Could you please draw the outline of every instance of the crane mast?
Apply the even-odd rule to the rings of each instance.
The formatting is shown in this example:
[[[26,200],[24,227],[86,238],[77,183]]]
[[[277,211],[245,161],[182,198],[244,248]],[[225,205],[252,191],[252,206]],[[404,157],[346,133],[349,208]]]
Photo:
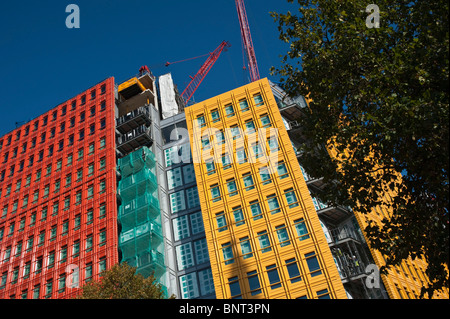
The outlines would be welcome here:
[[[256,81],[260,79],[260,77],[255,54],[248,21],[244,3],[244,0],[235,0],[237,9],[241,32],[241,35],[245,51],[247,58],[248,67],[250,78],[252,82]]]

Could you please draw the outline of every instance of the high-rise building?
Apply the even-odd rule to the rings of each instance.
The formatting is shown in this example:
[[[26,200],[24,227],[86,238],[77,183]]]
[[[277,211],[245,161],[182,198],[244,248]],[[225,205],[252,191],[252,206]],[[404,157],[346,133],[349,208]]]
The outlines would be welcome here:
[[[108,78],[0,138],[0,298],[66,298],[72,296],[80,285],[99,278],[99,273],[118,262],[115,150],[114,79]]]
[[[305,181],[302,177],[300,167],[268,80],[263,79],[188,107],[185,111],[191,139],[193,158],[215,286],[217,298],[345,298],[346,294]]]

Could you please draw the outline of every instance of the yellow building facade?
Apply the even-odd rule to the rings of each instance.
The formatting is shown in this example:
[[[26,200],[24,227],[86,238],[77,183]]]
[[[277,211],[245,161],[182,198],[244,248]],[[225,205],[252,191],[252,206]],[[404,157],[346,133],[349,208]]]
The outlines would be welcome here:
[[[208,248],[217,298],[303,298],[314,299],[331,298],[346,299],[346,294],[309,192],[268,80],[262,79],[191,106],[185,108],[187,126],[189,131],[192,153]]]

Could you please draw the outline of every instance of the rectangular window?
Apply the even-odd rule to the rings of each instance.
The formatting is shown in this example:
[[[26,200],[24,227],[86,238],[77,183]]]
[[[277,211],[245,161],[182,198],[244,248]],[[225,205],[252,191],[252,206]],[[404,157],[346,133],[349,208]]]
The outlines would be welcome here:
[[[232,134],[232,139],[235,140],[241,137],[242,133],[241,135],[241,128],[236,125],[235,125],[231,127],[230,126],[231,136]]]
[[[255,125],[253,121],[251,120],[249,120],[245,122],[246,132],[248,134],[254,133],[255,131]]]
[[[219,187],[216,183],[215,185],[212,185],[210,189],[211,193],[212,200],[213,202],[217,202],[217,201],[221,200],[221,196]]]
[[[258,107],[265,104],[264,103],[262,96],[258,93],[253,96],[254,102],[256,107]]]
[[[278,238],[280,245],[280,247],[284,247],[285,246],[290,245],[290,241],[288,233],[285,225],[284,224],[275,227]]]
[[[327,289],[325,289],[317,291],[318,300],[319,299],[330,299],[330,296]]]
[[[255,158],[258,158],[262,156],[263,155],[263,151],[261,145],[258,143],[256,143],[252,145],[252,148]]]
[[[245,224],[245,222],[243,212],[241,206],[236,206],[238,207],[233,207],[233,215],[235,220],[236,226],[239,226]]]
[[[293,208],[299,206],[299,204],[293,188],[290,188],[284,191],[284,192],[287,202],[289,206],[289,208]]]
[[[298,265],[295,258],[292,258],[285,261],[287,270],[288,270],[289,275],[291,283],[294,283],[302,280],[298,266]]]
[[[221,145],[225,143],[225,136],[223,130],[220,130],[215,133],[216,141],[218,145]]]
[[[262,293],[261,288],[259,280],[256,269],[255,271],[247,272],[247,277],[249,285],[251,295],[253,296]]]
[[[234,108],[232,104],[229,104],[225,106],[225,109],[226,115],[228,118],[233,116],[235,115]]]
[[[234,299],[242,299],[241,291],[240,286],[237,275],[236,277],[228,278],[228,283],[230,291],[231,298]]]
[[[294,220],[294,226],[297,232],[298,237],[300,241],[305,240],[310,238],[308,232],[307,227],[303,218],[299,218],[301,219]]]
[[[305,257],[307,262],[311,277],[315,277],[316,276],[321,275],[321,272],[319,263],[317,258],[315,252],[312,252],[305,254]]]
[[[205,163],[206,167],[207,174],[210,175],[216,173],[214,161],[212,160],[210,160]]]
[[[211,113],[212,122],[215,123],[220,121],[220,115],[218,110],[216,109],[214,110],[212,110]]]
[[[225,264],[226,265],[233,263],[234,263],[234,258],[232,250],[231,244],[229,241],[228,243],[222,244],[222,248],[223,256]]]
[[[271,126],[271,122],[269,116],[270,115],[265,114],[260,117],[261,123],[263,128],[267,128]]]
[[[266,267],[266,269],[268,277],[270,284],[271,289],[275,289],[281,287],[280,279],[276,265],[277,264],[273,264]]]
[[[240,164],[246,163],[247,161],[247,156],[244,148],[240,148],[236,150],[236,154],[237,162]]]
[[[259,170],[260,177],[262,182],[262,185],[266,185],[271,183],[272,182],[268,167],[261,167]]]
[[[246,237],[240,238],[239,241],[241,248],[243,259],[247,259],[248,258],[253,257],[253,255],[249,238],[247,235]]]
[[[198,116],[197,119],[197,123],[199,127],[203,127],[206,126],[205,118],[202,114],[201,116]]]
[[[226,219],[224,212],[221,212],[216,214],[216,220],[219,233],[220,232],[224,231],[228,229]]]
[[[223,170],[225,170],[229,168],[231,168],[231,163],[230,156],[227,154],[223,154],[222,156],[222,160]]]
[[[263,218],[262,213],[262,211],[259,203],[258,200],[256,200],[249,203],[252,214],[253,220],[257,220]]]
[[[283,178],[289,177],[288,170],[287,172],[286,164],[283,162],[279,162],[277,166],[277,171],[280,178],[281,179],[285,179]]]
[[[240,99],[239,104],[240,108],[242,112],[248,111],[249,110],[249,106],[247,100],[245,99],[241,100]]]
[[[268,234],[266,230],[260,232],[259,233],[258,231],[257,236],[261,250],[262,254],[263,253],[273,250],[271,248],[270,240]]]
[[[246,191],[247,191],[251,190],[255,188],[254,185],[253,179],[251,173],[247,173],[243,175],[244,186]]]
[[[227,184],[228,194],[230,197],[234,196],[238,194],[238,192],[235,180],[233,179],[231,179],[226,181]]]
[[[267,195],[267,200],[269,207],[269,211],[271,214],[275,214],[280,212],[281,211],[280,208],[278,201],[278,200],[275,194],[273,194],[268,196]]]

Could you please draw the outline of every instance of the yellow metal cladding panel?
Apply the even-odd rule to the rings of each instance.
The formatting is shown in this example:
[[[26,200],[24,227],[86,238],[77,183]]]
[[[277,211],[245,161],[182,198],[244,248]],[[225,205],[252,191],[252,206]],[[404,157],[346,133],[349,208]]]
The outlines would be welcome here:
[[[186,108],[186,119],[189,132],[193,159],[217,298],[241,297],[246,298],[346,298],[346,294],[306,185],[267,78],[252,83]]]

